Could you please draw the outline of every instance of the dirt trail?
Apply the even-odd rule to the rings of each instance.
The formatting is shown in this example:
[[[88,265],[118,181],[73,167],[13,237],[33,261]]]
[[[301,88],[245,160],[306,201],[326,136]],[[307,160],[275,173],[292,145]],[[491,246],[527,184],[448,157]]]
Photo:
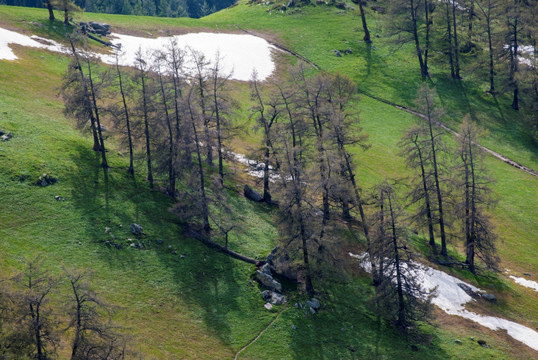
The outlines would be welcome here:
[[[272,321],[252,340],[238,351],[235,356],[234,360],[236,360],[238,359],[241,352],[242,352],[259,339],[268,328],[277,320],[285,309],[286,308],[282,308]]]

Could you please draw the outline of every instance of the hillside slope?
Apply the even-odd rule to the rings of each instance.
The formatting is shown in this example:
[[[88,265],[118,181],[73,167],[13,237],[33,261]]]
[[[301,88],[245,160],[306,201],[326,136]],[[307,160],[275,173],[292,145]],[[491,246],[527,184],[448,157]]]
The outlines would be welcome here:
[[[387,324],[379,323],[366,302],[372,290],[355,269],[337,281],[319,279],[325,309],[312,317],[293,307],[294,301],[304,301],[303,296],[290,289],[291,303],[281,312],[264,310],[258,287],[250,280],[254,268],[230,258],[183,236],[176,218],[168,210],[172,203],[159,192],[149,192],[141,174],[134,181],[126,175],[125,151],[118,143],[110,150],[112,170],[105,177],[89,141],[64,117],[57,89],[69,60],[62,55],[18,47],[16,62],[0,61],[0,128],[14,132],[14,139],[0,144],[0,266],[6,277],[23,269],[24,260],[43,254],[52,273],[61,274],[60,265],[77,269],[90,268],[95,274],[92,284],[110,302],[119,306],[115,318],[133,338],[129,346],[146,358],[231,358],[265,329],[261,337],[242,352],[240,358],[296,359],[331,358],[534,358],[536,353],[502,334],[474,327],[471,323],[437,312],[437,328],[425,326],[426,339],[413,346]],[[267,12],[266,6],[242,4],[199,20],[143,18],[84,13],[84,18],[109,22],[117,32],[147,35],[218,29],[239,32],[246,28],[301,54],[328,71],[340,71],[352,77],[363,90],[410,107],[420,81],[406,46],[395,55],[382,36],[369,51],[359,40],[358,17],[326,7],[304,8],[290,14]],[[535,236],[537,229],[536,179],[489,156],[486,163],[496,181],[493,189],[500,202],[492,214],[502,242],[499,247],[503,268],[538,277]],[[534,169],[538,169],[537,150],[527,136],[518,114],[505,109],[509,99],[499,98],[499,105],[482,93],[475,82],[450,83],[442,69],[435,69],[433,77],[448,115],[445,120],[455,129],[465,113],[472,112],[491,131],[484,144]],[[358,102],[362,124],[372,146],[368,151],[356,150],[362,186],[367,189],[386,177],[402,177],[408,175],[396,145],[403,131],[417,120],[414,116],[365,96]],[[271,210],[240,197],[241,184],[254,181],[239,174],[232,179],[238,190],[230,190],[234,209],[243,216],[246,231],[231,238],[232,248],[251,257],[265,258],[279,239]],[[515,284],[501,274],[494,280],[453,272],[499,296],[498,305],[477,304],[482,312],[502,315],[533,328],[538,327],[538,293]],[[62,28],[47,26],[45,11],[0,6],[0,26],[62,39]],[[106,246],[106,226],[122,241],[132,237],[127,226],[134,222],[141,224],[151,240],[164,239],[162,244],[153,241],[148,251],[126,247],[120,250]],[[248,130],[231,145],[239,152],[256,143],[261,135]],[[32,184],[42,173],[50,173],[60,180],[53,186],[41,188]],[[278,55],[278,77],[294,59],[285,55]],[[248,124],[249,103],[243,103],[236,123]],[[352,47],[354,54],[337,59],[330,50]],[[247,86],[237,82],[234,90],[241,99],[248,99]],[[384,17],[375,17],[372,32],[382,33]],[[483,337],[492,348],[481,348],[468,337]],[[363,244],[349,243],[349,249],[360,249]],[[454,343],[455,338],[464,340],[461,346]],[[66,293],[65,287],[59,286],[59,293]],[[57,202],[55,195],[66,198]]]

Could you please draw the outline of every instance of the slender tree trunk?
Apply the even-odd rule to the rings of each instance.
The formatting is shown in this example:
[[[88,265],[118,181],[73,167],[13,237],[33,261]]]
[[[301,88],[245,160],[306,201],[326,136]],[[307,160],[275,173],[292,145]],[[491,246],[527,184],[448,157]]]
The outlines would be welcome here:
[[[117,56],[116,59],[116,67],[118,75],[120,91],[122,98],[124,113],[126,121],[127,135],[128,139],[129,153],[129,165],[128,174],[134,174],[133,148],[132,138],[130,124],[130,120],[128,108],[125,95],[122,81],[122,77]]]
[[[470,169],[471,186],[470,203],[471,207],[470,232],[471,242],[470,247],[472,248],[471,255],[471,259],[468,258],[467,260],[471,260],[469,268],[472,273],[475,273],[474,259],[475,251],[476,231],[475,231],[477,212],[476,203],[477,199],[476,188],[476,180],[474,170],[475,166],[473,156],[473,145],[469,136],[467,147],[468,146],[469,151]]]
[[[69,14],[67,9],[65,9],[64,12],[64,25],[69,25]]]
[[[209,211],[205,188],[205,183],[203,167],[201,154],[201,150],[198,136],[198,132],[196,128],[196,123],[194,114],[192,110],[191,99],[192,91],[189,95],[188,103],[189,113],[190,115],[196,150],[197,162],[199,173],[200,189],[201,196],[202,216],[204,225],[204,229],[206,233],[210,233],[211,229],[209,221]]]
[[[106,170],[108,166],[106,155],[106,149],[104,143],[104,139],[102,133],[102,128],[100,120],[99,111],[97,104],[94,86],[92,76],[90,59],[88,57],[87,61],[88,71],[88,77],[93,106],[93,111],[95,115],[96,125],[100,144],[100,148],[102,161],[101,166]]]
[[[41,331],[41,327],[40,310],[39,305],[36,305],[35,310],[33,305],[30,303],[30,309],[35,328],[34,329],[34,335],[36,343],[37,357],[38,360],[47,360],[44,352]]]
[[[428,62],[430,43],[430,31],[431,27],[430,12],[429,13],[430,5],[430,1],[428,0],[424,0],[425,21],[426,25],[425,38],[424,61],[424,67],[428,72]]]
[[[454,43],[454,50],[455,72],[455,78],[457,79],[461,79],[460,73],[459,54],[459,48],[457,30],[456,9],[456,1],[452,1],[453,21]]]
[[[78,351],[80,343],[81,337],[82,322],[81,315],[81,310],[82,302],[79,296],[75,283],[71,280],[71,286],[75,297],[76,305],[76,313],[75,334],[73,342],[72,349],[71,360],[75,360],[78,359],[77,354],[78,356]]]
[[[99,139],[98,137],[95,118],[87,84],[87,80],[84,74],[80,60],[77,53],[72,39],[70,39],[70,43],[73,54],[75,58],[76,63],[76,67],[78,70],[80,75],[84,93],[84,97],[85,107],[87,112],[90,119],[90,127],[92,132],[93,140],[93,151],[100,151]]]
[[[154,189],[154,181],[152,171],[152,162],[150,141],[149,120],[148,108],[147,99],[147,92],[145,80],[145,71],[141,70],[142,94],[143,106],[144,128],[146,144],[146,156],[148,173],[147,178],[150,184],[150,189]]]
[[[473,22],[475,15],[474,8],[475,10],[475,0],[470,0],[470,4],[468,7],[469,16],[468,19],[468,44],[470,45],[472,44],[473,36]]]
[[[494,77],[495,73],[494,66],[494,59],[493,50],[492,39],[491,18],[489,13],[486,19],[487,23],[488,47],[489,45],[489,66],[490,88],[489,93],[494,94],[495,92],[495,88]],[[490,11],[488,8],[488,12]]]
[[[424,199],[426,207],[426,212],[428,225],[429,237],[429,244],[432,248],[435,253],[436,251],[436,247],[434,235],[432,211],[431,210],[429,189],[427,185],[427,181],[426,174],[424,166],[424,160],[420,149],[417,143],[417,148],[421,170],[422,184],[423,182]]]
[[[396,221],[393,207],[390,194],[389,193],[388,200],[389,210],[391,218],[392,241],[394,256],[394,264],[396,272],[397,287],[398,301],[398,327],[402,328],[406,325],[405,305],[405,301],[403,291],[403,286],[399,255],[399,250],[396,231]]]
[[[443,207],[443,199],[440,187],[439,173],[438,169],[437,156],[437,150],[435,144],[435,140],[433,132],[433,126],[431,116],[431,105],[426,95],[426,101],[428,122],[429,128],[430,142],[432,150],[432,155],[434,176],[437,196],[438,200],[439,221],[441,237],[441,255],[446,256],[448,255],[445,229]]]
[[[465,230],[466,262],[468,265],[471,272],[474,272],[474,245],[472,242],[473,240],[471,236],[471,228],[470,219],[471,215],[470,204],[470,191],[469,168],[467,154],[463,154],[461,156],[464,168],[464,181],[465,211]]]
[[[293,152],[293,162],[291,162],[289,157],[290,149],[286,143],[288,162],[288,166],[289,166],[294,189],[295,204],[297,208],[299,227],[303,256],[303,264],[305,268],[305,290],[310,295],[314,295],[315,291],[312,282],[310,265],[308,247],[308,235],[307,235],[305,222],[302,211],[303,198],[301,188],[302,184],[301,175],[301,164],[298,163],[297,158],[296,150],[295,146],[291,151]],[[295,139],[295,134],[293,131],[293,136]]]
[[[346,169],[349,175],[349,178],[353,188],[356,203],[359,209],[359,213],[361,218],[361,224],[366,240],[368,256],[370,257],[371,266],[372,270],[372,278],[374,285],[378,284],[380,279],[376,278],[376,265],[374,261],[373,253],[371,243],[368,224],[364,210],[363,203],[356,180],[354,172],[351,163],[349,155],[346,150],[342,140],[339,136],[337,140],[339,146],[340,154],[345,160]]]
[[[200,105],[202,112],[202,116],[203,120],[205,141],[206,141],[207,153],[206,161],[208,165],[213,166],[213,150],[211,142],[211,138],[209,130],[209,119],[206,113],[206,96],[204,91],[204,87],[202,75],[201,71],[198,77],[199,87]]]
[[[450,9],[449,1],[447,1],[446,4],[446,9],[447,31],[447,37],[449,48],[449,59],[451,70],[451,76],[453,79],[457,77],[456,76],[454,66],[454,50],[452,42],[452,33],[451,18],[449,9]]]
[[[254,92],[259,105],[260,121],[263,125],[265,146],[264,153],[264,165],[263,182],[264,186],[263,195],[264,201],[269,204],[272,202],[269,186],[269,173],[270,139],[270,131],[274,117],[270,122],[266,119],[265,114],[265,109],[260,91],[258,87],[258,82],[256,78],[253,82]]]
[[[518,16],[516,16],[514,20],[513,31],[514,29],[513,38],[513,43],[510,50],[511,58],[511,71],[510,78],[513,88],[513,96],[512,109],[519,110],[519,86],[518,81],[516,77],[518,70],[518,49],[519,45],[518,34],[519,29],[518,28]]]
[[[175,146],[174,141],[173,130],[169,112],[167,100],[161,71],[159,70],[158,74],[161,93],[161,98],[164,110],[165,110],[165,118],[168,131],[169,139],[168,170],[169,176],[169,182],[167,191],[170,197],[174,199],[176,198],[175,180],[176,178],[175,174],[174,161],[174,150]]]
[[[358,0],[358,2],[360,13],[362,23],[364,34],[363,40],[367,43],[372,43],[372,41],[370,37],[370,33],[368,29],[363,6],[362,0]]]
[[[419,63],[422,78],[425,79],[428,75],[428,71],[424,64],[422,52],[420,45],[420,42],[418,34],[417,15],[415,5],[415,0],[410,0],[411,10],[411,16],[413,27],[413,37],[414,39],[416,52]]]
[[[46,0],[46,3],[49,15],[49,20],[54,22],[55,18],[52,5],[50,1],[51,0]]]
[[[219,109],[220,107],[218,102],[217,93],[216,83],[217,79],[215,79],[214,97],[215,107],[215,116],[217,132],[217,142],[218,164],[221,187],[224,183],[223,159],[222,146],[223,148],[222,139],[221,118]]]

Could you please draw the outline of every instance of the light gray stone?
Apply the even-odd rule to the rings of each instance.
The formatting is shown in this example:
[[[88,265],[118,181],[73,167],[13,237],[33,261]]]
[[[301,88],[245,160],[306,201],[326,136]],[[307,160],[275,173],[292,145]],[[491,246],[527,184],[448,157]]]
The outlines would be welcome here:
[[[316,298],[311,298],[311,300],[307,301],[307,305],[314,309],[319,309],[321,304],[320,303]]]
[[[275,291],[281,292],[282,288],[281,284],[272,277],[272,276],[265,273],[259,270],[256,270],[256,279],[264,286],[272,290],[277,290]]]
[[[141,226],[135,223],[134,223],[130,225],[131,232],[135,235],[139,236],[144,234],[143,229]]]

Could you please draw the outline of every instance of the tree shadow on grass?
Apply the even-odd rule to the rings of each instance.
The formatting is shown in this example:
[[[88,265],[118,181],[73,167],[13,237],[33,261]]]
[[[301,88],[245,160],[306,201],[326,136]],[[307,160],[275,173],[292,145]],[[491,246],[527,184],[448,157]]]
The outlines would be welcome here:
[[[73,191],[70,199],[79,215],[84,221],[83,235],[91,241],[91,251],[97,254],[114,272],[123,274],[151,293],[153,284],[163,282],[168,293],[179,298],[189,309],[199,316],[211,334],[220,339],[225,346],[238,347],[234,342],[238,328],[232,328],[231,323],[244,316],[245,329],[257,328],[256,319],[260,299],[257,290],[253,288],[249,281],[252,266],[240,262],[209,248],[195,240],[184,237],[177,219],[169,210],[172,204],[169,198],[157,191],[152,191],[134,180],[120,169],[112,168],[106,173],[99,166],[99,155],[88,148],[73,143],[75,150],[71,160],[77,165],[70,177]],[[130,232],[129,225],[136,222],[142,226],[146,235],[138,238]],[[144,250],[131,247],[126,239],[132,239],[136,245],[139,241],[144,244]],[[119,250],[105,241],[122,244]],[[152,298],[160,290],[156,290],[146,297]],[[158,278],[172,279],[172,284]],[[155,241],[162,238],[162,243]],[[111,230],[105,233],[107,227]]]
[[[508,102],[504,99],[485,93],[480,93],[472,88],[474,87],[465,82],[459,82],[454,85],[454,81],[445,77],[439,77],[435,79],[436,90],[441,102],[441,106],[445,109],[448,121],[452,128],[457,131],[459,125],[466,114],[470,114],[472,119],[482,127],[489,130],[489,137],[493,139],[497,142],[512,144],[513,150],[523,149],[529,151],[533,159],[538,159],[538,149],[531,136],[526,125],[519,114],[510,109]],[[504,152],[498,149],[492,149],[502,153]],[[533,164],[523,164],[528,166]]]
[[[399,333],[391,326],[374,314],[368,301],[373,296],[371,287],[365,281],[357,282],[348,283],[334,283],[328,286],[329,290],[324,301],[322,297],[322,309],[313,315],[306,311],[290,310],[296,330],[290,332],[291,339],[290,344],[294,359],[327,359],[327,353],[338,359],[385,359],[389,358],[414,359],[444,359],[449,356],[438,345],[435,337],[428,334],[419,334],[420,342],[417,337],[411,338]]]

